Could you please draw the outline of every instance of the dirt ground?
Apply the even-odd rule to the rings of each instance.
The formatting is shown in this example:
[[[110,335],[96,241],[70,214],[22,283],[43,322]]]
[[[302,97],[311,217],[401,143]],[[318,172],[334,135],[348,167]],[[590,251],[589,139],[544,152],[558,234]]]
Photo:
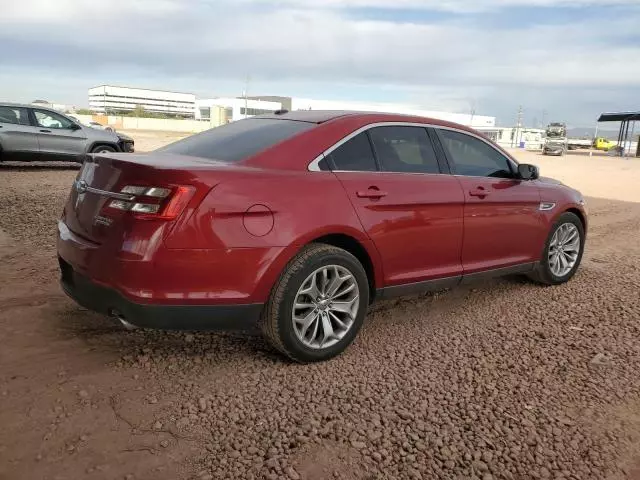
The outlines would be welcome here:
[[[333,479],[640,479],[640,161],[573,155],[559,159],[518,151],[520,159],[539,164],[543,175],[555,177],[582,189],[588,196],[591,223],[583,265],[571,283],[546,289],[516,277],[464,288],[380,304],[370,313],[358,338],[344,355],[323,365],[295,366],[268,350],[260,338],[125,330],[111,320],[85,311],[66,298],[59,288],[55,251],[55,224],[77,169],[64,166],[0,165],[0,479],[256,479],[260,478]]]
[[[135,147],[136,151],[145,152],[151,151],[173,142],[174,142],[190,135],[188,133],[174,132],[163,132],[139,130],[122,130],[121,132],[133,138],[135,142]]]

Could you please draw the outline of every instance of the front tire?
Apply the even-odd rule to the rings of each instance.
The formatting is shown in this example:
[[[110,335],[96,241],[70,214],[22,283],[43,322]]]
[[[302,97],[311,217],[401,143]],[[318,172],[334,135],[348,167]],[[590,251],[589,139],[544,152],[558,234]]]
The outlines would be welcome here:
[[[98,145],[92,149],[91,153],[103,154],[107,153],[112,153],[116,151],[113,147],[106,145]]]
[[[306,247],[289,262],[273,289],[262,316],[262,331],[268,342],[277,350],[295,361],[302,363],[315,362],[327,360],[343,352],[352,342],[363,324],[369,302],[369,285],[364,268],[356,258],[345,250],[327,244],[313,244]]]
[[[530,276],[534,281],[546,285],[558,285],[569,281],[575,274],[580,264],[583,255],[585,240],[584,224],[576,214],[569,212],[564,212],[552,226],[545,244],[542,258],[535,270]]]

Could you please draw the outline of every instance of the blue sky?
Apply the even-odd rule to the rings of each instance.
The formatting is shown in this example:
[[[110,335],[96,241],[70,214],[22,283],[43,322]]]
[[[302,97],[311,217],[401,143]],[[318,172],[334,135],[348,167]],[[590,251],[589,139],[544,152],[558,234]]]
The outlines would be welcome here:
[[[519,104],[523,107],[526,121],[563,120],[574,126],[591,126],[601,111],[640,109],[640,2],[636,0],[119,0],[100,1],[82,0],[0,0],[0,46],[0,99],[29,102],[37,98],[82,106],[87,104],[87,88],[105,83],[193,92],[203,97],[241,95],[246,76],[250,76],[249,95],[281,95],[380,102],[409,103],[429,109],[495,115],[503,126],[514,122]]]

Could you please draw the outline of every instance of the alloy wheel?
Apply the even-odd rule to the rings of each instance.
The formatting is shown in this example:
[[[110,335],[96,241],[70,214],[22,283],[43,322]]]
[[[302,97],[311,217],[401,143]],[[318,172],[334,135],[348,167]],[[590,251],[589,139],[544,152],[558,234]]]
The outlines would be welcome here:
[[[307,277],[298,290],[294,300],[292,315],[292,320],[296,336],[306,347],[314,349],[323,349],[331,347],[344,338],[351,328],[358,314],[360,294],[358,284],[353,274],[345,267],[338,265],[327,265],[316,270]]]
[[[581,245],[581,241],[580,234],[577,227],[572,223],[564,223],[557,228],[552,237],[548,251],[548,257],[549,267],[552,273],[557,277],[563,277],[569,273],[575,266],[579,256]]]

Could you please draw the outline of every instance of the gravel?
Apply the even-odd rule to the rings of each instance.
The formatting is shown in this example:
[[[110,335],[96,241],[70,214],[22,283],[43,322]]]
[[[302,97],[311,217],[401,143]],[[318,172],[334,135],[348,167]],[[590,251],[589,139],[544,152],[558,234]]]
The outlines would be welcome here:
[[[73,170],[23,172],[19,170],[1,172],[0,227],[14,242],[0,277],[12,285],[0,309],[0,340],[9,349],[0,358],[0,424],[0,477],[27,478],[24,472],[58,472],[62,478],[81,477],[99,458],[106,478],[265,479],[383,479],[584,479],[627,478],[639,464],[636,445],[640,438],[640,350],[640,242],[629,240],[640,236],[640,205],[590,200],[592,224],[583,268],[570,284],[546,289],[516,278],[376,305],[357,340],[344,355],[323,364],[293,365],[268,349],[261,339],[199,333],[128,332],[70,303],[57,291],[52,232],[64,195],[56,193],[76,175]],[[45,302],[33,304],[32,291],[48,292]],[[72,449],[59,461],[64,446]],[[22,413],[29,397],[29,416]],[[31,202],[38,207],[26,214]]]

